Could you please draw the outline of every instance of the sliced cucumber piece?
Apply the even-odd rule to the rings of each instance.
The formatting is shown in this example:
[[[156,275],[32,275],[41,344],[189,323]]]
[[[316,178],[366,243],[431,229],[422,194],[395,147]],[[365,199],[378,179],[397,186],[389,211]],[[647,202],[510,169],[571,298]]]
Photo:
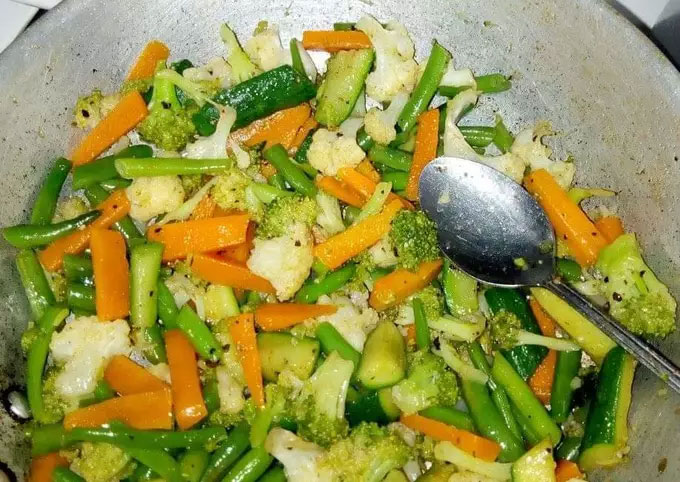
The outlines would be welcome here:
[[[556,482],[555,472],[556,464],[553,457],[553,447],[550,439],[546,439],[536,445],[516,461],[513,464],[511,471],[513,482]]]
[[[320,352],[320,345],[317,339],[309,338],[297,338],[288,333],[270,333],[264,332],[257,335],[258,350],[260,354],[263,378],[267,381],[276,382],[280,373],[286,369],[290,370],[295,376],[303,380],[309,378],[313,372]]]
[[[355,426],[362,422],[375,422],[379,424],[386,424],[394,421],[398,419],[401,412],[392,400],[391,388],[385,388],[380,390],[363,393],[350,400],[349,395],[346,404],[346,416],[351,426]]]
[[[382,388],[393,386],[405,377],[406,367],[405,341],[399,330],[392,322],[385,321],[380,323],[369,335],[367,339],[357,373],[357,378],[365,388],[376,390]]]

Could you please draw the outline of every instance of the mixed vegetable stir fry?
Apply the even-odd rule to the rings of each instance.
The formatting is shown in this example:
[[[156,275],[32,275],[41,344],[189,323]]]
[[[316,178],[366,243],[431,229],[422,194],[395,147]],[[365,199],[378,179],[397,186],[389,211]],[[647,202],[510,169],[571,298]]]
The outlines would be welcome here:
[[[15,262],[30,304],[31,320],[21,342],[27,358],[26,394],[33,418],[26,426],[33,456],[29,477],[34,482],[87,482],[165,480],[170,482],[321,481],[571,481],[584,479],[588,470],[620,464],[627,455],[627,421],[635,363],[631,357],[563,301],[540,287],[526,291],[483,286],[451,265],[439,250],[435,224],[418,208],[418,178],[425,165],[440,154],[462,157],[494,166],[535,195],[553,224],[559,240],[558,275],[604,308],[632,333],[649,338],[663,338],[675,329],[676,301],[643,260],[635,234],[627,233],[611,208],[582,209],[583,199],[611,196],[613,192],[572,186],[574,162],[554,159],[542,138],[553,133],[545,121],[513,135],[499,116],[489,125],[466,125],[463,118],[485,95],[510,90],[512,80],[498,73],[479,75],[456,65],[450,51],[435,40],[425,61],[415,61],[413,42],[403,24],[365,16],[355,23],[338,23],[329,31],[306,31],[283,48],[277,27],[262,21],[242,46],[227,24],[219,29],[224,51],[203,65],[184,59],[170,61],[170,49],[156,40],[145,46],[118,93],[95,91],[77,101],[74,124],[87,132],[68,158],[56,159],[37,197],[28,224],[3,229],[5,240],[19,249]],[[70,173],[73,193],[61,195]]]

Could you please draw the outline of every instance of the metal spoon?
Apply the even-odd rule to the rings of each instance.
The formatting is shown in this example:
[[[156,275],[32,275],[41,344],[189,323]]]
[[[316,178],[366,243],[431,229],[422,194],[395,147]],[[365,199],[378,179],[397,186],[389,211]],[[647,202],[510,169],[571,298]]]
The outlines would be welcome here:
[[[555,239],[553,229],[545,213],[533,197],[519,184],[493,168],[476,162],[455,158],[440,157],[428,164],[421,175],[419,183],[421,207],[437,224],[441,248],[457,267],[483,283],[504,287],[544,287],[563,299],[589,319],[607,335],[668,384],[672,388],[680,394],[680,368],[651,345],[630,333],[578,292],[554,277],[555,263]]]

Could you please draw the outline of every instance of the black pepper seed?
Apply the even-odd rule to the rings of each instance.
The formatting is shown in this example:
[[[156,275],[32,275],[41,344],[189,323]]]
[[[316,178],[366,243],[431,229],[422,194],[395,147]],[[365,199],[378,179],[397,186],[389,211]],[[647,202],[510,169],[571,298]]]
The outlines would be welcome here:
[[[619,293],[615,292],[612,295],[613,300],[618,302],[622,301],[623,298],[622,297]]]

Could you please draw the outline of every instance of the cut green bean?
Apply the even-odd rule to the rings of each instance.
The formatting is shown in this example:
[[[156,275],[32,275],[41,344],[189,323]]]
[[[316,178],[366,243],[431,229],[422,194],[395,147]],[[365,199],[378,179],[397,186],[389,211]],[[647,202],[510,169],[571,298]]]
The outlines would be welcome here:
[[[301,74],[307,76],[301,57],[299,50],[298,41],[296,38],[292,38],[289,43],[289,47],[291,55],[292,67],[296,70]]]
[[[573,436],[566,436],[557,448],[556,451],[556,458],[563,460],[569,460],[567,461],[577,462],[580,454],[580,450],[582,443],[583,437]]]
[[[313,181],[309,179],[302,169],[292,162],[283,146],[277,144],[264,151],[263,155],[277,170],[291,186],[294,190],[308,197],[313,197],[317,194],[317,189]]]
[[[83,312],[92,314],[96,312],[95,295],[95,291],[93,287],[78,283],[68,283],[67,288],[67,304],[69,308]]]
[[[124,189],[128,187],[133,183],[130,179],[117,178],[106,180],[101,182],[100,185],[101,186],[108,191],[113,191],[119,189]]]
[[[115,166],[117,171],[121,177],[131,179],[139,177],[146,177],[172,175],[187,175],[208,174],[215,175],[223,173],[234,165],[231,158],[215,159],[162,158],[133,158],[120,158],[115,161]]]
[[[181,471],[178,463],[173,457],[163,450],[159,449],[150,449],[126,447],[124,450],[133,458],[138,461],[147,466],[167,482],[182,482]]]
[[[213,413],[219,409],[220,405],[219,393],[217,381],[214,377],[210,377],[212,378],[208,378],[204,384],[203,391],[203,396],[204,402],[209,413]]]
[[[174,298],[171,292],[165,283],[160,279],[157,284],[157,301],[158,305],[157,309],[158,315],[167,330],[178,328],[177,327],[177,318],[179,314],[179,309],[178,309]]]
[[[286,191],[286,188],[287,189],[285,180],[281,174],[277,172],[273,175],[269,177],[268,181],[267,181],[269,185],[279,189],[279,190]]]
[[[115,160],[119,158],[150,158],[153,154],[153,149],[147,145],[136,145],[125,148],[116,154],[98,159],[86,164],[76,167],[73,172],[72,186],[74,190],[85,188],[90,185],[120,177],[115,167]]]
[[[343,221],[346,226],[350,226],[355,222],[361,211],[361,209],[354,206],[345,206],[343,213]]]
[[[52,473],[52,482],[85,482],[85,479],[80,476],[74,472],[65,467],[56,467]]]
[[[176,320],[177,327],[185,334],[192,344],[201,358],[215,362],[219,361],[222,354],[222,350],[221,346],[209,328],[189,305],[184,305],[180,310]]]
[[[57,451],[67,446],[66,431],[61,421],[57,423],[45,425],[35,425],[29,428],[26,432],[31,444],[31,455],[36,456],[43,455],[48,453]],[[28,377],[27,380],[27,392],[29,388],[28,385]],[[42,381],[42,372],[41,379]]]
[[[256,482],[258,478],[265,473],[273,461],[273,457],[262,447],[257,447],[252,449],[242,456],[228,472],[222,482]]]
[[[92,261],[90,257],[85,255],[74,255],[68,254],[63,256],[63,268],[66,279],[70,282],[75,282],[82,283],[88,286],[93,286],[93,272]]]
[[[296,295],[296,301],[303,303],[315,303],[321,295],[328,295],[340,289],[353,277],[356,270],[356,265],[350,262],[344,266],[330,273],[320,280],[314,280],[306,282]]]
[[[209,463],[210,455],[207,451],[200,449],[186,451],[179,459],[180,472],[183,479],[187,482],[199,482]]]
[[[568,282],[572,283],[577,282],[582,280],[582,270],[580,266],[576,261],[566,258],[557,258],[556,263],[556,270],[558,275],[562,278]]]
[[[375,145],[375,141],[366,132],[363,126],[357,131],[356,140],[357,144],[366,152],[367,152]]]
[[[419,412],[422,416],[442,422],[460,429],[466,430],[472,432],[476,431],[475,425],[473,420],[469,413],[450,407],[433,406]]]
[[[514,142],[514,138],[505,125],[501,117],[498,115],[496,118],[495,132],[494,135],[493,142],[499,150],[503,153],[510,152],[512,146]]]
[[[295,154],[294,160],[299,164],[304,164],[308,163],[307,153],[311,144],[313,140],[313,132],[309,132],[301,144],[298,148]]]
[[[477,90],[486,93],[496,93],[509,90],[512,86],[510,78],[498,73],[494,73],[475,77],[477,85]]]
[[[355,23],[349,22],[337,22],[333,24],[333,29],[336,31],[349,31],[354,30],[355,26]]]
[[[216,482],[222,479],[227,471],[249,447],[249,427],[247,423],[241,422],[228,434],[228,438],[215,450],[211,456],[208,467],[201,478],[201,482]]]
[[[540,434],[536,431],[532,425],[531,426],[530,420],[527,415],[517,409],[517,408],[511,401],[511,407],[514,418],[516,419],[521,431],[523,437],[529,446],[533,446],[542,441],[543,439]]]
[[[399,171],[409,172],[412,162],[412,155],[402,151],[376,144],[369,150],[368,155],[369,159],[373,162],[390,168]]]
[[[387,182],[391,182],[393,191],[400,191],[406,189],[409,174],[405,172],[388,172],[382,175],[382,181]]]
[[[51,223],[62,187],[71,169],[72,164],[69,160],[62,158],[58,158],[54,162],[35,200],[31,214],[30,223],[34,225],[46,225]]]
[[[144,239],[144,238],[128,215],[124,217],[114,224],[113,227],[123,235],[129,247],[138,239]],[[92,184],[85,189],[85,194],[91,204],[96,206],[102,203],[109,197],[110,193],[106,191],[103,187],[98,184]]]
[[[437,90],[438,94],[445,97],[452,98],[454,97],[463,91],[469,89],[469,86],[458,87],[454,86],[439,86]]]
[[[144,342],[144,356],[153,364],[163,363],[167,362],[164,340],[160,325],[156,324],[152,326],[142,329],[142,335]]]
[[[429,350],[430,344],[430,333],[423,302],[418,298],[414,298],[412,302],[412,306],[414,313],[415,324],[416,344],[419,350]]]
[[[249,186],[255,196],[263,203],[268,204],[272,202],[276,199],[283,197],[288,197],[293,195],[293,193],[284,189],[279,188],[272,185],[260,183],[254,183]]]
[[[147,328],[153,326],[157,319],[157,286],[160,272],[162,256],[164,248],[163,244],[157,243],[147,243],[133,247],[130,253],[130,321],[133,326],[139,328]]]
[[[316,335],[320,343],[323,353],[327,355],[336,350],[342,358],[353,362],[355,371],[358,367],[361,359],[361,354],[351,345],[344,338],[330,322],[322,322],[317,326]]]
[[[460,131],[469,145],[473,147],[486,147],[492,143],[496,132],[494,127],[484,126],[459,126]]]
[[[137,465],[129,479],[132,482],[146,482],[155,479],[159,479],[158,475],[150,468],[138,462]]]
[[[581,350],[566,352],[561,351],[557,353],[557,360],[555,368],[550,402],[551,408],[551,416],[558,424],[566,421],[570,412],[572,403],[574,389],[573,382],[578,373],[580,367],[581,357]]]
[[[13,246],[19,248],[31,248],[46,245],[57,239],[61,238],[90,223],[100,215],[100,212],[95,210],[58,223],[45,225],[18,225],[2,229],[2,236]]]
[[[187,449],[201,448],[207,444],[217,443],[227,438],[225,428],[214,426],[184,431],[158,430],[140,430],[127,427],[119,423],[110,423],[109,426],[93,428],[74,428],[66,432],[65,440],[67,444],[82,442],[103,442],[127,448]]]
[[[33,318],[34,320],[40,319],[48,306],[55,304],[56,300],[48,282],[44,271],[38,260],[37,256],[33,250],[21,250],[17,255],[16,260],[16,264],[24,290],[30,306]]]
[[[108,383],[103,379],[102,379],[97,382],[97,384],[93,393],[94,399],[98,402],[104,401],[114,397],[116,393]]]

